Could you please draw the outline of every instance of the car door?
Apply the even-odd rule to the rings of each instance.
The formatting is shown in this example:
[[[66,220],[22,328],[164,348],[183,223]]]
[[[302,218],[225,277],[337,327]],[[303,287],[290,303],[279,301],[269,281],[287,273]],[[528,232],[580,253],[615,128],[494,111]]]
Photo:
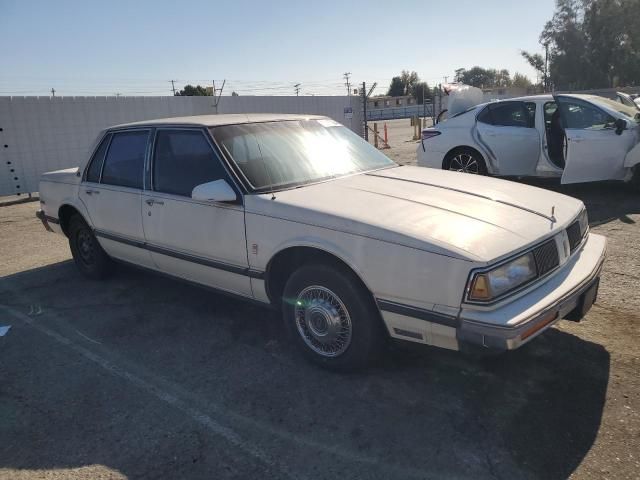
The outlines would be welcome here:
[[[502,101],[489,104],[477,115],[476,131],[479,143],[484,146],[495,159],[497,167],[494,172],[500,175],[515,175],[519,176],[534,175],[540,154],[540,135],[535,126],[535,104],[531,103],[529,107],[522,101]]]
[[[559,106],[567,142],[565,157],[565,165],[561,181],[565,184],[604,180],[623,179],[626,173],[624,166],[624,159],[630,147],[629,130],[617,136],[614,124],[615,118],[597,106],[585,100],[568,96],[556,95],[554,97]]]
[[[157,266],[166,273],[234,293],[251,296],[242,197],[222,162],[214,150],[205,131],[198,128],[158,128],[155,132],[151,162],[148,177],[151,188],[143,194],[143,223],[147,246]],[[221,179],[226,180],[236,192],[238,201],[234,203],[222,203],[199,201],[190,198],[193,188],[201,184]]]
[[[150,133],[150,129],[132,129],[110,132],[104,137],[89,164],[79,190],[79,197],[86,207],[91,224],[102,247],[112,257],[143,266],[153,268],[153,263],[149,253],[144,248],[144,237],[141,214],[141,197],[144,180],[144,167]]]

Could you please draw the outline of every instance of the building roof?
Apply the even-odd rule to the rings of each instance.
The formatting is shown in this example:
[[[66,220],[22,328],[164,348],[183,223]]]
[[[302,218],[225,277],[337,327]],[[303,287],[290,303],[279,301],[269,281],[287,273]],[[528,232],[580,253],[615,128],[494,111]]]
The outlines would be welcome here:
[[[278,121],[297,120],[320,119],[326,117],[315,115],[293,114],[255,113],[249,113],[245,114],[221,114],[188,116],[164,118],[133,122],[117,125],[111,128],[138,126],[171,125],[178,125],[201,126],[208,127],[224,125]]]

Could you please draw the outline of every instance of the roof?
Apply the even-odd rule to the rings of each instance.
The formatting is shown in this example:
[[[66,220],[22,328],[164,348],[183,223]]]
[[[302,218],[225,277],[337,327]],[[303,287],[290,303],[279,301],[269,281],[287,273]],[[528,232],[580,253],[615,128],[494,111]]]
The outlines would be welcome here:
[[[327,118],[325,117],[316,115],[294,114],[256,113],[248,113],[246,114],[224,114],[202,115],[164,118],[147,120],[122,124],[111,127],[114,128],[137,126],[170,125],[178,125],[201,126],[208,127],[233,124],[239,124],[263,122],[278,121],[314,119]]]

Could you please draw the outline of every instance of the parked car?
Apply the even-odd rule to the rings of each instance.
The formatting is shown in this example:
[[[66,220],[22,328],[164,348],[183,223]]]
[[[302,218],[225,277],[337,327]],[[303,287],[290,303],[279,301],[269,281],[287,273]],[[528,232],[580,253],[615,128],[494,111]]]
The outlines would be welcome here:
[[[83,166],[44,174],[40,183],[41,219],[47,229],[66,235],[78,270],[89,278],[103,278],[115,259],[281,309],[286,327],[301,350],[311,359],[332,369],[361,367],[377,354],[386,337],[457,350],[473,345],[488,349],[506,350],[520,347],[562,318],[579,320],[595,301],[605,250],[605,238],[589,233],[585,206],[577,199],[509,181],[399,166],[342,125],[325,117],[285,115],[216,115],[147,121],[108,128],[99,135],[94,150]]]
[[[616,92],[616,101],[617,101],[627,106],[635,108],[640,112],[640,100],[637,96],[628,94],[621,92]]]
[[[640,113],[634,108],[606,98],[590,95],[575,95],[563,94],[530,96],[478,105],[422,131],[422,140],[417,149],[417,165],[468,173],[507,176],[560,177],[562,184],[604,180],[618,180],[640,182]]]

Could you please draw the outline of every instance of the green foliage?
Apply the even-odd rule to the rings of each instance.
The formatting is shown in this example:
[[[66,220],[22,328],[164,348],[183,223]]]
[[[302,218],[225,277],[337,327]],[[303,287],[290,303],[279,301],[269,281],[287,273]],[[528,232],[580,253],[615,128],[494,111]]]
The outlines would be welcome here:
[[[405,86],[400,77],[396,76],[397,77],[393,77],[387,93],[387,95],[395,97],[398,96],[403,96],[405,91]]]
[[[175,96],[213,96],[212,88],[203,87],[199,85],[195,86],[190,85],[186,85],[181,91],[175,93]]]
[[[518,88],[524,88],[528,89],[528,88],[532,87],[532,83],[528,77],[524,75],[517,72],[513,75],[512,82],[512,86]]]
[[[509,71],[505,69],[498,70],[494,69],[487,69],[477,66],[475,66],[468,70],[464,69],[457,69],[455,72],[456,74],[454,78],[457,81],[480,88],[502,88],[511,86],[512,82]]]
[[[540,43],[549,45],[550,76],[555,89],[585,89],[639,84],[640,77],[640,0],[556,0],[556,10],[553,17],[545,26],[540,38]]]
[[[417,103],[423,103],[423,92],[427,99],[431,98],[432,94],[431,90],[426,82],[421,82],[418,74],[414,71],[403,70],[400,76],[393,77],[386,95],[394,97],[401,96],[410,95],[415,98]]]

